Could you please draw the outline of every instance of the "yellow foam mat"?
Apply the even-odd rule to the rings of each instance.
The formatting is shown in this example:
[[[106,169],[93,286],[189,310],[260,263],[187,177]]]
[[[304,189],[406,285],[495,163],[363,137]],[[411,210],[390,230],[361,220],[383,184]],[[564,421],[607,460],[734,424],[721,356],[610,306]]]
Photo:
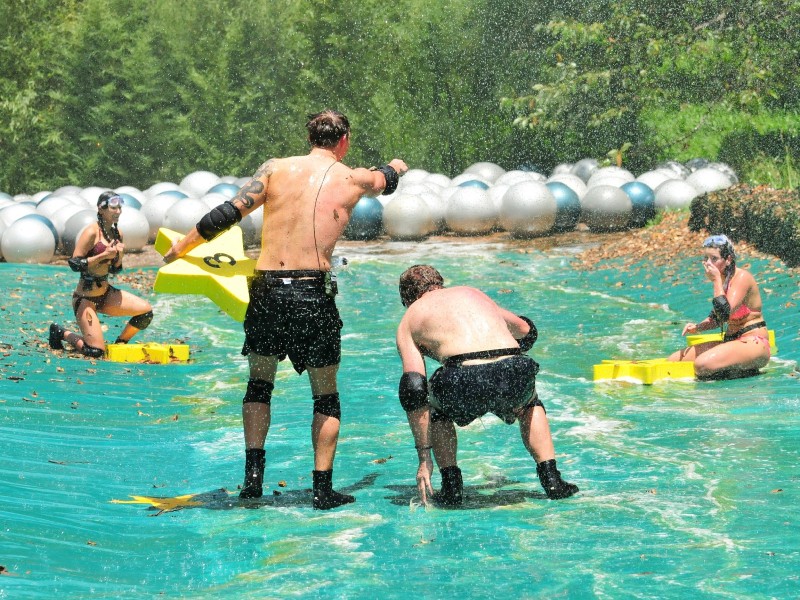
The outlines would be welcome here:
[[[682,379],[695,377],[693,362],[687,361],[675,362],[664,359],[650,359],[637,361],[617,360],[605,360],[600,364],[594,365],[593,370],[594,380],[619,379],[628,379],[637,380],[644,384],[650,384],[663,379]]]
[[[189,346],[182,344],[143,343],[145,344],[109,344],[106,348],[106,357],[113,362],[144,363],[167,364],[173,362],[185,362],[189,360]]]
[[[234,226],[215,239],[201,244],[179,259],[160,268],[154,283],[154,291],[162,293],[187,294],[200,294],[206,296],[231,317],[240,322],[244,320],[249,302],[248,276],[253,274],[256,262],[245,255],[241,227]],[[169,229],[160,228],[154,246],[159,253],[164,255],[175,241],[179,240],[184,235]]]
[[[686,336],[687,345],[691,346],[712,341],[722,341],[724,335],[720,332],[713,333],[689,335]],[[778,351],[775,340],[775,334],[774,330],[768,330],[768,337],[772,354],[777,354]]]

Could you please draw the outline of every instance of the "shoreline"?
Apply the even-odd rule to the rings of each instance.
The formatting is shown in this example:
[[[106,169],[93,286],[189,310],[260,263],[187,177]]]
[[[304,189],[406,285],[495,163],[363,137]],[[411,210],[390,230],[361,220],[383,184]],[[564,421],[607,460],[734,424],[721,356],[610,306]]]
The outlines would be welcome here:
[[[448,234],[429,236],[424,241],[464,244],[485,242],[507,244],[509,248],[524,252],[528,250],[545,251],[553,247],[581,245],[590,247],[575,255],[572,267],[579,270],[600,270],[613,268],[622,272],[635,269],[637,264],[644,263],[649,266],[664,267],[664,274],[672,276],[669,266],[677,260],[689,259],[698,255],[700,247],[708,232],[693,232],[688,229],[689,211],[669,211],[662,214],[659,222],[649,227],[604,233],[592,232],[582,223],[572,231],[525,239],[511,237],[506,231],[476,236],[459,236]],[[155,272],[141,270],[148,267],[159,267],[163,265],[162,257],[155,249],[153,244],[147,244],[141,251],[127,253],[124,260],[125,269],[117,277],[122,281],[140,289],[152,288],[155,277]],[[760,252],[746,242],[739,242],[735,244],[739,262],[743,268],[748,268],[747,261],[755,257],[775,263],[776,270],[800,274],[800,268],[789,268],[777,257]],[[391,241],[388,237],[368,241],[340,240],[337,245],[338,249],[371,247],[386,242],[386,251],[391,252]],[[50,264],[66,266],[68,256],[56,256]],[[258,258],[259,248],[246,249],[245,254],[254,259]]]

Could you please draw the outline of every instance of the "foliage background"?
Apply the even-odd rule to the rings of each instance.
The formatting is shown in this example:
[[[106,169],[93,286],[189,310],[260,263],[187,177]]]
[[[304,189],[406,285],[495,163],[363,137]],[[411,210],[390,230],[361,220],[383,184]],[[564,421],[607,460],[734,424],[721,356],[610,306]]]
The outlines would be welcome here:
[[[159,180],[175,181],[200,168],[224,175],[249,176],[267,157],[307,152],[303,125],[307,114],[330,106],[349,115],[355,134],[349,164],[376,164],[398,155],[412,166],[453,176],[476,161],[489,160],[509,169],[523,167],[548,171],[557,164],[587,157],[603,158],[616,149],[629,169],[642,172],[662,160],[701,157],[728,162],[746,181],[794,186],[794,158],[798,151],[800,77],[797,73],[800,1],[662,0],[620,0],[613,2],[486,0],[397,0],[391,4],[373,0],[203,0],[5,0],[0,5],[0,190],[14,194],[60,187],[65,184],[148,187]]]

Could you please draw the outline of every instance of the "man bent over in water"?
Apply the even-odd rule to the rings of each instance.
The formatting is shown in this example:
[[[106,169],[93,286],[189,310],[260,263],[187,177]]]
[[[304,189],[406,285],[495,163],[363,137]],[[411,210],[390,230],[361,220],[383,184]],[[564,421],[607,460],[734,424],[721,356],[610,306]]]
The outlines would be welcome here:
[[[399,391],[400,401],[407,414],[419,459],[417,485],[421,499],[425,504],[430,494],[436,502],[447,505],[459,505],[463,498],[463,480],[456,460],[457,439],[454,423],[462,427],[491,411],[509,425],[519,420],[523,444],[536,462],[539,480],[549,499],[567,498],[578,491],[578,486],[563,481],[556,465],[555,453],[545,409],[535,390],[535,377],[539,368],[537,363],[523,354],[531,348],[537,337],[537,331],[532,321],[503,309],[481,291],[467,286],[445,288],[442,276],[432,266],[416,265],[405,271],[400,277],[400,296],[407,310],[397,329],[397,345],[403,368]],[[432,470],[431,448],[441,473],[442,485],[440,492],[433,494],[430,478]],[[428,356],[442,364],[427,382],[423,356]]]

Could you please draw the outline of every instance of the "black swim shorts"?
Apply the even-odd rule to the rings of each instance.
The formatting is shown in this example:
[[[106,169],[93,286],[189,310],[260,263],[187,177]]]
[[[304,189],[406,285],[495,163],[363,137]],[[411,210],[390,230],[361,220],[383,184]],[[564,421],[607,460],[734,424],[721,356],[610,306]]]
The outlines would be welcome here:
[[[512,356],[501,360],[489,363],[451,367],[442,367],[436,370],[430,379],[432,419],[441,421],[443,417],[451,420],[460,426],[465,426],[477,418],[491,412],[509,424],[513,423],[517,417],[515,411],[538,405],[542,406],[535,389],[535,377],[539,369],[538,363],[526,356]]]
[[[243,356],[252,352],[264,356],[278,356],[280,361],[288,356],[297,372],[302,373],[307,366],[317,368],[338,364],[341,359],[341,334],[342,322],[331,291],[326,289],[324,278],[308,279],[275,277],[281,271],[271,271],[268,276],[259,275],[250,281],[250,301],[244,321],[245,340],[242,351]]]

